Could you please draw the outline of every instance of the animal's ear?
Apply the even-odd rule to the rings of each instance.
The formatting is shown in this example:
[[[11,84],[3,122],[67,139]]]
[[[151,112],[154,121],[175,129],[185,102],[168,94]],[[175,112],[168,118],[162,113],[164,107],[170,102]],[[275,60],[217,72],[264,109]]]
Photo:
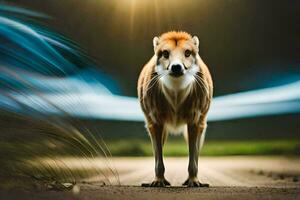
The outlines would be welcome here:
[[[159,38],[158,37],[154,37],[153,40],[153,44],[154,50],[155,52],[156,47],[157,47],[159,42]]]
[[[197,46],[195,47],[199,48],[199,40],[197,36],[193,36],[193,39],[192,37],[193,43]]]

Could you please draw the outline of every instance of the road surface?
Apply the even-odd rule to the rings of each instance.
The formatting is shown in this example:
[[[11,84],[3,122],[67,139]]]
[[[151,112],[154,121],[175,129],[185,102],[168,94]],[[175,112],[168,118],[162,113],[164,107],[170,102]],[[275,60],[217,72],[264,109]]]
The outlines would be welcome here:
[[[187,158],[165,158],[166,177],[171,183],[173,187],[159,188],[140,187],[141,183],[148,183],[153,179],[154,173],[154,163],[153,158],[116,158],[112,159],[111,165],[115,166],[119,174],[119,178],[121,185],[107,185],[103,186],[99,178],[94,176],[86,179],[80,183],[71,191],[27,191],[23,190],[5,191],[0,191],[0,199],[54,199],[56,200],[65,199],[166,199],[257,199],[261,200],[268,199],[300,199],[300,158],[292,157],[274,157],[268,156],[252,157],[202,157],[199,161],[199,177],[200,181],[211,184],[209,188],[190,188],[182,187],[181,184],[187,177]],[[103,160],[95,159],[84,166],[84,161],[64,158],[65,162],[63,166],[75,169],[83,166],[88,167],[91,165],[102,167]],[[113,176],[108,175],[106,178],[113,180]]]

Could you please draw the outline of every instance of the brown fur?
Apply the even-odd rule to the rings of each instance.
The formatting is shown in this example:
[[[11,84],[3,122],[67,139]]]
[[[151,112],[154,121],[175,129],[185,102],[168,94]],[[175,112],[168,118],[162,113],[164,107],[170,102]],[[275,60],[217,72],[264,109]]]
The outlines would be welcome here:
[[[182,122],[198,124],[205,124],[206,117],[210,104],[212,97],[213,92],[213,88],[211,76],[207,67],[197,54],[196,61],[200,69],[199,76],[201,76],[204,81],[204,85],[200,86],[194,83],[193,88],[186,98],[179,106],[176,110],[171,106],[162,90],[160,83],[157,81],[151,81],[156,72],[154,70],[156,62],[156,56],[154,55],[150,60],[143,68],[138,80],[138,95],[142,109],[145,115],[146,119],[147,125],[150,126],[154,123],[164,123],[170,121],[170,116],[174,116],[176,114],[178,122]],[[181,44],[177,41],[186,41],[191,39],[191,37],[188,33],[184,32],[176,32],[172,31],[174,32],[165,33],[159,38],[160,42],[166,42],[174,44],[176,39],[178,44]],[[149,116],[149,113],[153,113],[155,120]],[[169,92],[172,97],[172,93],[166,89],[166,92]],[[207,92],[203,92],[206,88]],[[160,46],[158,46],[157,52]],[[201,114],[201,117],[198,116]],[[180,93],[177,95],[181,95]]]
[[[146,127],[151,137],[155,154],[155,158],[156,166],[155,165],[156,178],[151,185],[156,186],[164,186],[169,183],[164,179],[164,167],[162,155],[162,148],[169,130],[166,126],[170,124],[175,127],[183,125],[187,125],[186,134],[188,140],[190,152],[189,177],[185,184],[192,187],[201,185],[197,178],[198,166],[198,153],[201,146],[201,135],[205,132],[207,115],[210,105],[213,93],[213,86],[211,76],[207,67],[198,54],[198,42],[196,45],[194,38],[189,34],[185,32],[177,32],[174,31],[162,34],[159,38],[154,38],[154,55],[147,64],[143,67],[138,80],[138,95],[141,107],[144,113],[146,120]],[[157,74],[155,68],[161,57],[161,52],[166,49],[174,52],[185,61],[183,63],[187,70],[192,61],[196,66],[198,79],[190,84],[187,88],[174,91],[163,84],[157,79]],[[187,49],[191,50],[193,57],[186,60],[183,52]],[[163,62],[169,62],[165,58]]]

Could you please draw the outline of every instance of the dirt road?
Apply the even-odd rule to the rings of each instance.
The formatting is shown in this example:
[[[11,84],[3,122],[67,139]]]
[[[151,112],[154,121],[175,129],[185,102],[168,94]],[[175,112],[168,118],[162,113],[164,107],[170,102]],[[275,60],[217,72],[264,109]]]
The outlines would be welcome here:
[[[7,200],[13,199],[32,200],[44,199],[51,200],[81,199],[84,200],[109,200],[113,199],[128,200],[133,200],[140,199],[144,200],[148,199],[173,200],[179,199],[184,200],[203,199],[207,200],[212,199],[216,200],[220,199],[224,199],[228,200],[232,199],[245,200],[251,199],[268,200],[296,200],[300,198],[300,193],[299,189],[293,188],[285,189],[287,188],[273,188],[241,187],[221,187],[199,188],[184,188],[180,187],[164,188],[145,188],[130,186],[105,186],[92,189],[93,188],[86,188],[76,195],[72,194],[72,192],[58,192],[54,191],[42,192],[28,192],[24,191],[4,192],[0,192],[0,199]]]
[[[202,157],[199,161],[199,179],[203,182],[208,183],[212,186],[219,186],[226,187],[230,186],[249,187],[273,187],[277,188],[296,187],[300,188],[300,159],[295,158],[275,157],[269,157],[263,156],[261,157]],[[120,158],[114,160],[114,165],[120,173],[120,180],[122,185],[134,185],[138,186],[144,182],[149,182],[153,179],[154,173],[154,162],[152,158]],[[165,158],[166,177],[173,186],[181,186],[181,185],[187,177],[187,168],[188,162],[187,158]]]
[[[187,158],[165,158],[166,173],[166,177],[171,183],[173,187],[163,188],[156,188],[140,187],[141,183],[150,182],[154,176],[153,167],[154,163],[152,158],[113,158],[113,164],[119,172],[120,181],[122,186],[100,186],[98,177],[92,177],[79,184],[77,189],[80,188],[80,192],[76,191],[65,192],[47,191],[29,192],[31,191],[15,191],[11,192],[5,191],[0,191],[0,199],[32,199],[134,199],[233,199],[300,199],[300,158],[294,158],[262,156],[263,157],[206,157],[200,158],[199,165],[199,175],[200,181],[211,184],[209,188],[189,188],[181,187],[181,184],[187,176]],[[91,164],[98,165],[97,159]]]

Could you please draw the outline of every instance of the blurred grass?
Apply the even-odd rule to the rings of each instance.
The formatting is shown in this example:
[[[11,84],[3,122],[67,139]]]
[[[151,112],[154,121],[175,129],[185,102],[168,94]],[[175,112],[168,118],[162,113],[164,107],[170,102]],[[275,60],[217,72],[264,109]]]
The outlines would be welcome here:
[[[253,155],[300,155],[300,140],[295,139],[291,140],[284,140],[209,140],[205,142],[200,155],[207,156]],[[0,141],[0,147],[1,151],[0,156],[0,160],[24,160],[36,157],[77,156],[93,157],[84,149],[80,148],[76,148],[67,144],[57,142],[53,143],[49,140],[40,140],[39,142],[35,141],[27,142],[10,142]],[[125,139],[121,140],[104,140],[112,156],[153,156],[152,145],[150,139]],[[164,147],[164,156],[188,156],[188,149],[185,139],[169,138]],[[103,147],[105,147],[103,142],[101,142]],[[107,151],[106,154],[110,154]]]
[[[216,156],[239,155],[300,155],[300,140],[251,140],[249,141],[209,141],[205,142],[204,146],[201,152],[201,155],[206,156]],[[110,140],[106,142],[113,156],[152,156],[152,148],[150,140],[149,141],[143,140]],[[187,145],[184,140],[170,139],[172,140],[167,141],[164,148],[164,156],[188,156],[188,150]]]

